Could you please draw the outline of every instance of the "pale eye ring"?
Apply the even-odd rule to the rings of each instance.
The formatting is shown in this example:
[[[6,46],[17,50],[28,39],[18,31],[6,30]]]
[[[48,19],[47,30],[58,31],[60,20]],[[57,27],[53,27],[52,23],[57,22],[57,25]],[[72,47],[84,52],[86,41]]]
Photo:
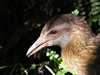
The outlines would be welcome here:
[[[58,32],[54,30],[55,31],[51,31],[51,34],[56,34]]]

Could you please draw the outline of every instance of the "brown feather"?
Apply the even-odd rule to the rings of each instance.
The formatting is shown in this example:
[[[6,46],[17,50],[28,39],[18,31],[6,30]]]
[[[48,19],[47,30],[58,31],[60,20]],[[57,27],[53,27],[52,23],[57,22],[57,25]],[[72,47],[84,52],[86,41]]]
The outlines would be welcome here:
[[[27,54],[28,55],[30,56],[30,51],[32,55],[32,49],[34,54],[34,51],[39,51],[37,50],[39,49],[44,47],[48,45],[48,46],[52,46],[53,45],[58,44],[60,45],[62,50],[61,53],[62,58],[64,63],[66,67],[74,73],[78,75],[100,75],[100,34],[97,35],[97,36],[92,32],[91,28],[90,28],[85,20],[78,17],[79,16],[74,16],[69,14],[66,14],[59,16],[53,19],[46,23],[46,24],[43,29],[39,38],[41,39],[42,37],[42,43],[40,40],[39,42],[37,41],[29,50]],[[51,34],[50,32],[54,30],[57,31],[57,34]],[[36,45],[39,44],[41,45]],[[34,49],[38,49],[36,50]],[[44,44],[45,43],[47,44]],[[40,46],[42,47],[39,47]]]

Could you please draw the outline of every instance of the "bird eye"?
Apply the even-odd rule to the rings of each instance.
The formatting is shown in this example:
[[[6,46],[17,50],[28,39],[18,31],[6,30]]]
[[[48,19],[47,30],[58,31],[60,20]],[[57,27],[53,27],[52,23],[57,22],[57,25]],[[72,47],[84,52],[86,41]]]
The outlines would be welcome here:
[[[56,31],[51,31],[51,34],[56,34],[58,32]]]

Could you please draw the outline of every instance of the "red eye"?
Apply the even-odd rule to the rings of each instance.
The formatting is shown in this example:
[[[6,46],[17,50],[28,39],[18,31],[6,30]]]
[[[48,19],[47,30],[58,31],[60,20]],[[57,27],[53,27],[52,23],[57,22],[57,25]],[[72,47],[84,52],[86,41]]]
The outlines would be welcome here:
[[[56,31],[51,31],[51,34],[56,34],[58,32]]]

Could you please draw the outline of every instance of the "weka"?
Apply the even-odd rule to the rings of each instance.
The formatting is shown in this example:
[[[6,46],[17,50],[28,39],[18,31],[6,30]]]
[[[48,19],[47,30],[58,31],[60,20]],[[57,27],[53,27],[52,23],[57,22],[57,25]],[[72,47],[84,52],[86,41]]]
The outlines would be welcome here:
[[[79,16],[74,16],[69,14],[66,14],[59,16],[53,19],[48,22],[47,22],[42,31],[39,38],[37,40],[29,49],[27,53],[28,58],[30,56],[44,47],[49,46],[56,45],[60,45],[61,47],[61,55],[65,66],[74,73],[78,75],[100,75],[100,37],[99,33],[97,36],[92,32],[91,28],[90,28],[85,20],[78,17]]]

